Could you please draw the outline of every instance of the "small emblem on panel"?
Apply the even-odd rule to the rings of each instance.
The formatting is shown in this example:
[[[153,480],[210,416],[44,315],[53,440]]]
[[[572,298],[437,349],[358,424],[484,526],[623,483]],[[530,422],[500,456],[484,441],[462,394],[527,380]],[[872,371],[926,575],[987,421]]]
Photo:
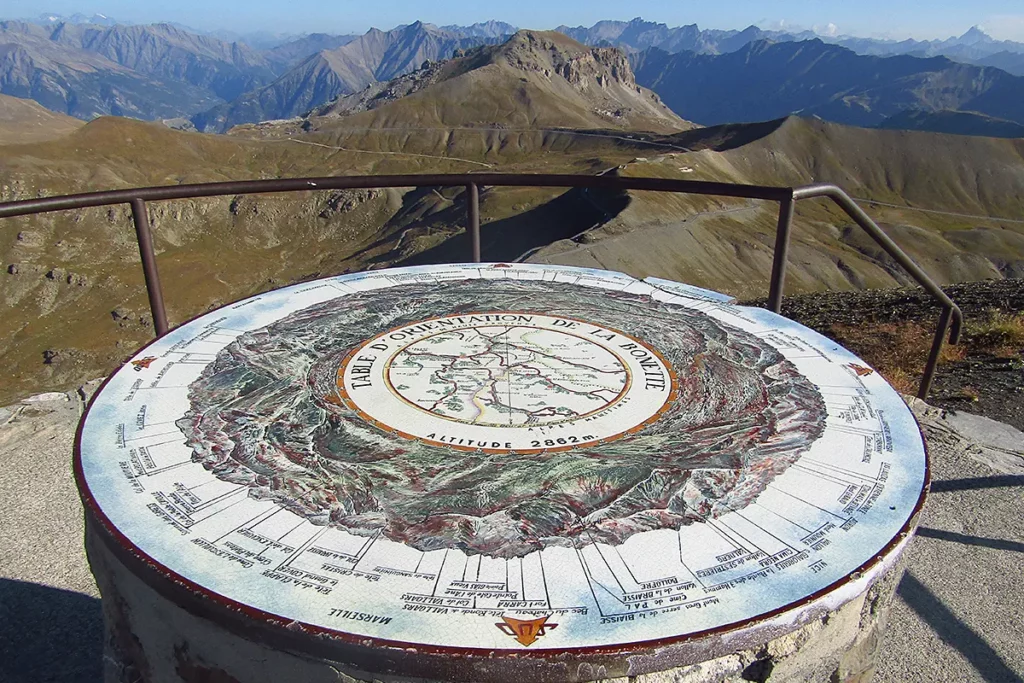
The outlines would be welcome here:
[[[528,620],[522,620],[502,615],[503,623],[494,624],[504,633],[513,637],[524,646],[530,646],[537,638],[545,635],[547,631],[555,629],[558,625],[546,623],[549,616]]]
[[[134,370],[140,372],[144,369],[149,368],[152,363],[158,359],[151,356],[140,359],[131,361]]]
[[[849,363],[847,366],[857,374],[857,376],[861,377],[873,374],[874,371],[872,369],[853,363]]]

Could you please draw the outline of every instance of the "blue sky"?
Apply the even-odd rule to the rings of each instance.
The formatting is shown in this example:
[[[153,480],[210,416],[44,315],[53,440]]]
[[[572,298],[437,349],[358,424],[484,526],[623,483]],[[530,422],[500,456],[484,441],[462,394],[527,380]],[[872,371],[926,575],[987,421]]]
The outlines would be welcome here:
[[[703,28],[742,28],[746,26],[815,28],[824,33],[831,24],[841,34],[902,38],[943,38],[958,35],[974,25],[980,25],[996,38],[1024,41],[1024,1],[1020,0],[818,0],[562,0],[516,0],[509,2],[438,0],[432,3],[408,0],[380,0],[373,2],[347,0],[292,2],[285,0],[178,0],[172,2],[141,2],[133,0],[4,0],[0,15],[7,17],[32,17],[44,10],[62,14],[98,12],[120,20],[141,23],[169,20],[204,29],[228,29],[238,31],[361,33],[373,25],[384,30],[419,19],[436,24],[468,24],[493,18],[527,28],[552,28],[560,24],[588,26],[601,19],[629,19],[636,16],[673,25],[696,23]]]

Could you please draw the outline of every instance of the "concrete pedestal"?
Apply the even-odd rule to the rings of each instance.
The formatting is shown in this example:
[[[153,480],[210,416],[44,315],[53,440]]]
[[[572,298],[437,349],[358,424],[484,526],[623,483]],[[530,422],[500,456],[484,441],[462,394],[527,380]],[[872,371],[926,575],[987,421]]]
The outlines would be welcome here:
[[[551,682],[613,681],[617,683],[739,683],[743,681],[802,683],[866,683],[872,679],[891,601],[904,569],[904,556],[910,537],[894,545],[865,574],[803,606],[747,626],[667,645],[626,646],[605,652],[549,654],[525,658],[521,653],[487,652],[460,655],[413,648],[361,646],[283,626],[259,626],[245,615],[211,605],[184,587],[157,579],[157,574],[116,546],[92,519],[87,526],[87,552],[102,595],[106,630],[104,665],[105,683],[277,683],[284,681],[319,683],[442,681]],[[157,580],[162,589],[158,592],[144,580]],[[135,566],[130,570],[118,556]]]

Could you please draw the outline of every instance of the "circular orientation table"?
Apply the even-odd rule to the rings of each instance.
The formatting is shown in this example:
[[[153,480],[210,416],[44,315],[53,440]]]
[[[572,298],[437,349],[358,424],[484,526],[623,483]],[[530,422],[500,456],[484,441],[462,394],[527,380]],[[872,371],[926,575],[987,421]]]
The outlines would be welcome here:
[[[86,507],[87,551],[102,594],[107,630],[107,681],[626,680],[865,680],[870,677],[888,605],[927,487],[927,460],[919,428],[901,398],[879,375],[837,344],[774,313],[737,305],[725,296],[672,282],[588,269],[520,264],[471,264],[372,271],[303,283],[250,298],[196,318],[145,347],[106,381],[82,420],[75,453],[76,478]]]

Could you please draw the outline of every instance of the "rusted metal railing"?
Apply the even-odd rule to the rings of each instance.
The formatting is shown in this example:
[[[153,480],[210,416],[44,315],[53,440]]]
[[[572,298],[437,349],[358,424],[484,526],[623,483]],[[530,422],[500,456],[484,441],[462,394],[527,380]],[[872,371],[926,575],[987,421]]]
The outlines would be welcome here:
[[[796,200],[822,197],[832,200],[927,291],[938,300],[942,309],[930,353],[918,391],[919,398],[927,398],[948,329],[950,344],[958,342],[963,320],[960,308],[881,229],[845,192],[835,185],[818,184],[795,188],[670,179],[621,177],[608,174],[589,176],[576,175],[475,173],[469,174],[362,176],[261,180],[137,188],[60,196],[0,203],[0,218],[111,205],[128,204],[131,209],[156,336],[163,336],[169,329],[153,244],[146,202],[202,197],[300,191],[412,187],[464,187],[465,193],[471,261],[481,262],[479,191],[482,186],[560,187],[667,192],[756,199],[779,202],[779,211],[768,300],[769,309],[780,314],[783,299],[791,229]]]

